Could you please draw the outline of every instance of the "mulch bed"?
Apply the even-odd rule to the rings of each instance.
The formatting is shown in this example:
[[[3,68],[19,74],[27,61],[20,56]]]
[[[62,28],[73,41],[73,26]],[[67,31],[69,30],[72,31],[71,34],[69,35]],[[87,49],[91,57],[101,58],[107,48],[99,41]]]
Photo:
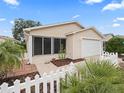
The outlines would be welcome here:
[[[118,57],[124,59],[124,55],[118,55]]]
[[[34,80],[35,75],[38,74],[39,74],[35,65],[33,64],[27,64],[27,62],[25,59],[22,63],[20,68],[18,69],[14,69],[11,73],[10,71],[7,75],[7,78],[1,79],[0,77],[0,85],[4,82],[8,83],[10,87],[12,84],[13,86],[13,82],[17,79],[20,80],[21,83],[24,82],[26,77],[30,77],[32,81],[33,78]]]
[[[20,80],[21,84],[22,83],[24,82],[26,77],[30,77],[32,81],[37,73],[39,76],[39,73],[37,72],[33,72],[31,73],[25,74],[17,76],[11,77],[6,78],[1,80],[0,78],[0,85],[4,82],[8,83],[9,87],[10,85],[11,87],[16,79]]]
[[[119,63],[119,66],[122,68],[124,68],[124,63],[120,62],[122,63]]]
[[[51,62],[58,67],[70,64],[71,62],[75,63],[80,62],[86,60],[84,58],[74,59],[75,60],[67,58],[65,59],[57,59],[59,60],[53,59]]]

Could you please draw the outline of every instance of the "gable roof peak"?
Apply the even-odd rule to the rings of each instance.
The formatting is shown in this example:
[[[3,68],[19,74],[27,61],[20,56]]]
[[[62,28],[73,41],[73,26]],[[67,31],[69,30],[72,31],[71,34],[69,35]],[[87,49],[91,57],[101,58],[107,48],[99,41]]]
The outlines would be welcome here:
[[[39,26],[27,28],[23,29],[26,33],[27,32],[37,29],[40,29],[45,28],[58,26],[70,24],[75,24],[79,26],[83,29],[85,28],[78,22],[76,21],[69,21],[71,22],[66,22],[60,23],[50,24]]]

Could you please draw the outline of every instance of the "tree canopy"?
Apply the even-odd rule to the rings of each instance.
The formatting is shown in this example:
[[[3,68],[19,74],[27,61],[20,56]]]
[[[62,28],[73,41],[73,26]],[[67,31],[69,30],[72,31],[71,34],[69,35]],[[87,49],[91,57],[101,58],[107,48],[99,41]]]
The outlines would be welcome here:
[[[24,42],[24,34],[23,29],[26,28],[38,26],[42,25],[41,24],[39,21],[27,20],[26,20],[22,18],[17,18],[19,19],[15,19],[14,24],[12,31],[13,37],[18,40],[22,42]]]
[[[106,43],[106,51],[111,52],[118,52],[119,54],[124,53],[124,39],[122,38],[120,38],[115,36],[107,42]]]

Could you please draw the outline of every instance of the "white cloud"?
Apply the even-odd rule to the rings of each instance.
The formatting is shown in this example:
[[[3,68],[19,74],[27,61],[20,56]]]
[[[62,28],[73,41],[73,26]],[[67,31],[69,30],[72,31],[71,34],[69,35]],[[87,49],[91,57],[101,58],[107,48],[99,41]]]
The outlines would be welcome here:
[[[124,8],[124,0],[121,1],[123,2],[119,3],[114,2],[107,4],[109,5],[107,5],[102,9],[103,11],[108,10],[115,10]]]
[[[0,18],[0,22],[3,21],[7,20],[4,18]]]
[[[2,0],[6,3],[12,5],[19,5],[19,2],[16,0]]]
[[[78,15],[73,16],[72,18],[74,19],[80,17],[80,15],[76,14]]]
[[[86,0],[86,3],[89,4],[100,3],[104,1],[102,0]]]
[[[124,21],[124,17],[118,17],[117,20],[120,21]]]
[[[117,23],[115,23],[111,26],[114,27],[120,27],[121,25]]]
[[[117,17],[117,18],[113,20],[113,22],[122,21],[124,21],[124,17]]]
[[[14,23],[13,19],[12,21],[9,22],[13,25]]]

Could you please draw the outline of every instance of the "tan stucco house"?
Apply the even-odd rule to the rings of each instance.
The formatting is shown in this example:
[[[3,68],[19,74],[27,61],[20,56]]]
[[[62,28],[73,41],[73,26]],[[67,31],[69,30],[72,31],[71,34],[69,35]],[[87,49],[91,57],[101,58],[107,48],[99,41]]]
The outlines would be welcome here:
[[[27,46],[27,49],[29,58],[29,62],[32,63],[38,61],[43,62],[47,62],[53,59],[54,58],[58,58],[58,54],[60,49],[61,43],[66,51],[66,57],[69,58],[74,59],[81,58],[85,58],[89,57],[98,56],[102,53],[103,49],[103,44],[104,36],[100,33],[93,27],[87,28],[83,27],[82,25],[77,22],[66,22],[64,23],[55,24],[51,25],[47,25],[35,27],[28,28],[24,29],[26,42]]]

